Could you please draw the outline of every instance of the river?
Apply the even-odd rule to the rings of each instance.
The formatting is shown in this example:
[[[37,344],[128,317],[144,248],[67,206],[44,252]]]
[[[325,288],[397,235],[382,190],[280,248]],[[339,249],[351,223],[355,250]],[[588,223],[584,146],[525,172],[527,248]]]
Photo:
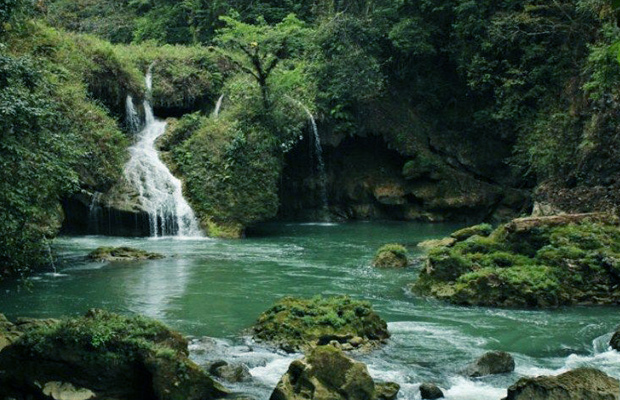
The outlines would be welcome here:
[[[457,307],[431,300],[414,297],[405,287],[415,280],[422,263],[422,253],[414,248],[419,241],[444,236],[459,226],[443,224],[359,222],[340,224],[266,224],[251,231],[248,239],[237,241],[167,238],[60,237],[53,245],[59,256],[56,272],[33,275],[28,288],[9,282],[0,283],[0,311],[10,317],[54,317],[83,314],[88,308],[102,308],[128,314],[138,313],[159,319],[194,339],[191,345],[192,356],[200,365],[219,358],[246,363],[250,368],[254,381],[232,386],[234,390],[252,395],[258,400],[267,399],[270,392],[296,355],[279,354],[251,342],[245,334],[259,314],[284,295],[304,296],[345,294],[370,301],[378,313],[388,321],[392,337],[385,347],[369,355],[356,357],[368,364],[372,376],[378,379],[395,381],[403,386],[398,399],[419,399],[418,385],[427,380],[444,387],[448,400],[498,400],[505,396],[507,388],[521,376],[558,373],[580,366],[594,366],[620,379],[620,353],[610,350],[607,344],[612,332],[620,322],[620,314],[613,307],[577,307],[548,310],[515,310]],[[513,374],[470,380],[459,376],[460,369],[488,350],[505,350],[515,355],[517,368]],[[166,259],[131,263],[92,263],[84,256],[99,246],[121,246],[129,246],[166,254]],[[414,266],[405,270],[380,270],[370,266],[372,257],[379,245],[400,241],[412,250]]]

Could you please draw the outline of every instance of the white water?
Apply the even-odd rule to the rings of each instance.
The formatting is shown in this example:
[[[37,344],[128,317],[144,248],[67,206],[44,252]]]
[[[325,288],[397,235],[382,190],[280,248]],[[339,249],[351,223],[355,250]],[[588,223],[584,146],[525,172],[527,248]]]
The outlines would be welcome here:
[[[140,124],[141,124],[139,116],[136,110],[134,105],[132,96],[128,94],[126,101],[126,116],[127,122],[129,129],[132,134],[138,133],[140,129]]]
[[[152,91],[152,77],[150,67],[146,76],[147,97],[144,101],[145,121],[144,127],[137,135],[137,141],[130,149],[131,158],[125,167],[124,173],[128,183],[138,191],[138,202],[149,215],[150,232],[152,237],[163,236],[202,236],[198,223],[192,209],[182,195],[182,184],[180,180],[174,177],[159,157],[155,142],[166,131],[166,123],[155,118],[149,99]],[[135,125],[137,114],[132,100],[129,95],[127,101],[128,120],[131,126]]]
[[[213,114],[214,118],[218,118],[222,104],[224,98],[224,94],[222,94],[218,99]]]
[[[323,155],[323,151],[316,121],[310,110],[302,103],[288,96],[285,96],[303,109],[307,113],[313,134],[314,154],[316,158],[316,164],[318,173],[320,198],[321,198],[321,206],[323,210],[328,210],[327,183],[327,178]]]

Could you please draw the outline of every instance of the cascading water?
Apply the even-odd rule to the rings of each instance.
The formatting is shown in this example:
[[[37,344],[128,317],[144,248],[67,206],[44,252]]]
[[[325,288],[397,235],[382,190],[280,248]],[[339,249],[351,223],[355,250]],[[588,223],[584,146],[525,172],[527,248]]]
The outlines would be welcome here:
[[[321,198],[321,206],[323,210],[328,210],[327,183],[327,178],[323,155],[323,151],[315,118],[309,109],[302,103],[288,96],[285,96],[290,100],[302,108],[308,116],[313,134],[314,154],[316,158],[316,164],[318,173],[320,198]]]
[[[145,123],[143,128],[137,135],[137,141],[130,149],[131,157],[124,170],[125,177],[129,184],[138,191],[138,202],[149,215],[149,223],[151,236],[203,236],[193,211],[182,195],[182,184],[180,180],[174,177],[159,157],[155,144],[156,140],[165,133],[166,123],[155,118],[152,107],[149,101],[152,91],[152,82],[151,65],[146,75],[146,81],[147,95],[144,101]],[[129,96],[127,100],[128,120],[131,126],[135,123],[137,115],[132,100]]]
[[[224,97],[223,93],[219,98],[216,104],[215,108],[213,112],[213,116],[214,118],[218,118],[222,104]]]
[[[100,199],[102,194],[97,192],[92,195],[91,203],[89,208],[88,231],[97,234],[99,234],[100,221],[103,213],[102,207],[100,203]]]

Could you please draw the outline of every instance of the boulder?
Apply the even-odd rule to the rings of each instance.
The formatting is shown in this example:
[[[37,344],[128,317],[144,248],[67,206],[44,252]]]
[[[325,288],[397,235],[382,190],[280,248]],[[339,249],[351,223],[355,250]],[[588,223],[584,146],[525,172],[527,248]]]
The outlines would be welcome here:
[[[311,299],[300,299],[289,297],[284,298],[260,316],[253,329],[253,336],[255,340],[269,343],[288,352],[305,351],[315,347],[329,344],[334,341],[343,345],[348,344],[347,349],[370,349],[383,343],[390,337],[387,327],[387,323],[376,314],[368,302],[354,300],[346,296],[341,296],[325,298],[319,296]]]
[[[420,392],[422,400],[435,400],[440,398],[444,398],[444,394],[438,386],[432,383],[424,383],[420,385]]]
[[[270,400],[390,400],[395,398],[398,392],[399,386],[393,383],[380,386],[380,390],[369,374],[366,365],[348,358],[342,351],[331,346],[324,346],[314,349],[306,358],[294,361],[289,367],[288,372],[284,375],[271,395]]]
[[[403,245],[397,244],[386,244],[379,249],[375,255],[373,262],[373,266],[383,268],[406,268],[409,263],[407,256],[407,250]]]
[[[455,239],[457,241],[463,241],[468,239],[473,236],[479,236],[486,237],[490,235],[493,231],[493,227],[489,224],[481,224],[473,226],[464,228],[454,232],[451,234],[451,238]]]
[[[424,241],[417,244],[417,247],[427,251],[440,247],[449,247],[453,245],[457,242],[455,238],[449,237],[441,239],[437,239]]]
[[[89,260],[103,262],[108,261],[112,261],[116,262],[121,261],[149,260],[156,259],[161,259],[165,257],[161,254],[157,253],[150,253],[143,250],[127,247],[99,247],[88,255]]]
[[[620,399],[620,390],[619,381],[598,370],[590,368],[581,368],[556,376],[546,376],[522,378],[508,389],[508,396],[503,400],[616,400]]]
[[[219,360],[214,362],[209,365],[208,370],[210,375],[231,383],[236,383],[250,380],[252,376],[251,375],[248,367],[244,364],[229,364],[227,361]]]
[[[507,373],[513,372],[515,368],[515,362],[513,358],[509,353],[498,351],[492,351],[486,353],[475,361],[475,362],[467,366],[463,372],[464,375],[473,378],[491,375]]]
[[[87,400],[92,392],[96,398],[123,399],[143,398],[146,393],[151,400],[201,400],[216,399],[225,395],[227,391],[207,376],[205,372],[188,358],[187,341],[178,333],[171,330],[159,322],[142,317],[127,317],[98,310],[91,310],[84,317],[65,320],[53,323],[47,322],[36,327],[30,322],[30,328],[17,339],[0,351],[0,398],[9,397],[22,398],[47,396],[60,400]]]
[[[615,332],[611,339],[610,344],[610,346],[614,349],[618,351],[620,351],[620,328],[619,330]]]

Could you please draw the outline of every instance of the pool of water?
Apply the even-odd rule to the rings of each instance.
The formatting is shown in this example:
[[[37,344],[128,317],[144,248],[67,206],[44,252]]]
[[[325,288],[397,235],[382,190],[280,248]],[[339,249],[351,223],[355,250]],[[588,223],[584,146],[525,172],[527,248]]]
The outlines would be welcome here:
[[[83,314],[88,308],[102,308],[129,314],[138,313],[159,319],[195,339],[191,346],[193,358],[200,363],[221,358],[248,364],[255,379],[251,382],[238,385],[233,388],[265,400],[295,355],[279,354],[251,343],[245,333],[259,315],[281,297],[346,294],[370,301],[381,316],[388,321],[392,337],[388,345],[372,354],[358,357],[368,364],[372,375],[378,379],[395,381],[402,385],[400,399],[418,399],[418,384],[425,381],[437,382],[445,391],[448,399],[497,400],[505,396],[507,387],[524,375],[555,374],[579,366],[594,366],[620,379],[620,356],[607,345],[612,332],[620,322],[620,313],[613,307],[578,307],[539,311],[457,307],[413,296],[405,288],[416,279],[423,257],[414,247],[420,241],[444,236],[458,227],[453,225],[372,222],[337,224],[269,224],[255,229],[251,238],[238,241],[169,238],[151,239],[96,237],[63,237],[56,240],[54,246],[59,255],[56,275],[52,271],[34,276],[28,290],[14,283],[0,284],[0,311],[9,316],[52,317]],[[487,350],[505,350],[515,355],[517,370],[512,374],[471,380],[460,377],[457,371]],[[166,254],[166,259],[129,263],[99,263],[87,261],[84,256],[96,248],[103,246],[129,246]],[[399,242],[409,247],[415,260],[414,266],[405,270],[380,270],[370,266],[373,254],[381,244]]]

